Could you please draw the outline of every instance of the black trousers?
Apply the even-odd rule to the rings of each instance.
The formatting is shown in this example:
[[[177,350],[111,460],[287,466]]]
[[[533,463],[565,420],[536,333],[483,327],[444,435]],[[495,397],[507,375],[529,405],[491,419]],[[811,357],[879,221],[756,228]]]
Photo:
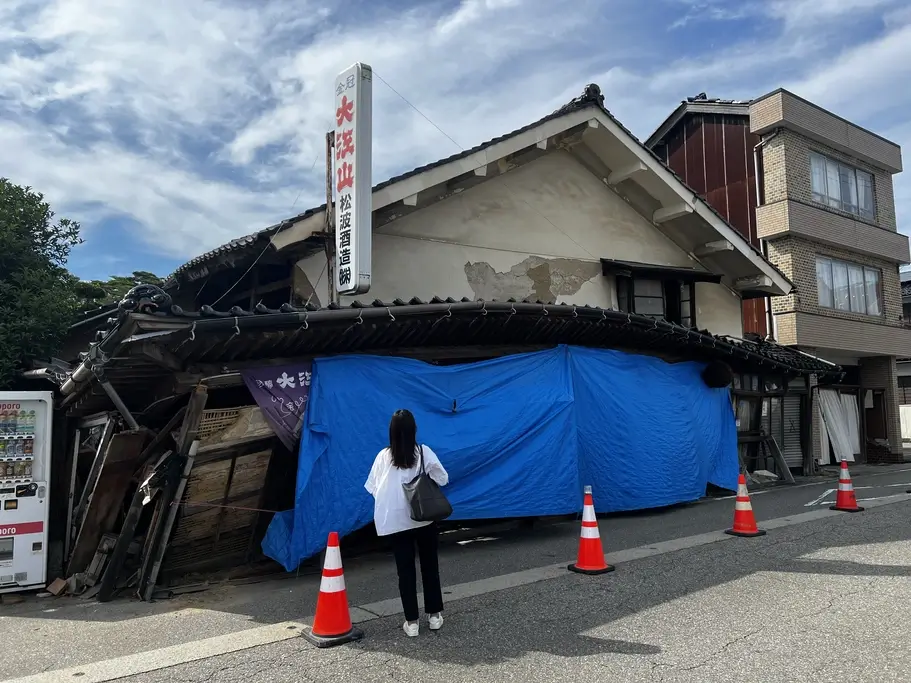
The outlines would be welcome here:
[[[417,594],[416,551],[420,561],[421,575],[424,593],[424,605],[426,614],[435,614],[443,611],[443,602],[438,559],[438,531],[436,523],[398,533],[389,536],[397,568],[400,594],[406,621],[416,621],[420,618]]]

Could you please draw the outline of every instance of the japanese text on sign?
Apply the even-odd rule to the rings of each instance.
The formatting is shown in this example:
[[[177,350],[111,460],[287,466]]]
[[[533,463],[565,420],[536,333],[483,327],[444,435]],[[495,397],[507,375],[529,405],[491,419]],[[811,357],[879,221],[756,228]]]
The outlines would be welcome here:
[[[276,434],[289,449],[295,450],[308,403],[312,377],[312,369],[309,361],[299,365],[282,367],[266,367],[242,370],[241,374],[248,389]]]
[[[341,294],[365,294],[370,289],[372,237],[371,232],[372,192],[371,184],[372,144],[372,71],[368,65],[355,64],[337,77],[335,84],[335,121],[334,154],[336,259],[335,288]]]

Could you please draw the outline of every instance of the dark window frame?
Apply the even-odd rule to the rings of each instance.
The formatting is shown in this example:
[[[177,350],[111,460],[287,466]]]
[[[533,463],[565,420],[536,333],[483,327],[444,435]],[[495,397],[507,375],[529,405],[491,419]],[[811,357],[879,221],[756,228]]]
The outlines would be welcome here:
[[[661,278],[655,277],[638,277],[634,275],[618,275],[616,277],[616,287],[619,310],[623,312],[660,318],[692,329],[696,329],[696,294],[694,281],[686,281],[672,277]],[[643,295],[635,293],[635,284],[636,280],[643,281],[660,282],[662,293],[660,297],[656,296]],[[661,300],[663,313],[659,316],[653,313],[639,312],[636,303],[640,300]],[[683,303],[689,303],[689,315],[683,315]]]

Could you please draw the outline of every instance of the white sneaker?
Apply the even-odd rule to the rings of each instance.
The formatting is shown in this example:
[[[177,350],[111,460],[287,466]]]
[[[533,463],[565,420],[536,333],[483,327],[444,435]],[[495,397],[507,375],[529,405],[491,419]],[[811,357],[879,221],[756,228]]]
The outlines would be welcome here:
[[[417,637],[419,634],[419,623],[417,622],[413,623],[413,624],[406,621],[403,625],[403,629],[405,633],[408,637]]]
[[[430,630],[434,631],[438,630],[442,627],[444,619],[442,613],[437,613],[439,614],[430,615],[429,620],[429,626]]]

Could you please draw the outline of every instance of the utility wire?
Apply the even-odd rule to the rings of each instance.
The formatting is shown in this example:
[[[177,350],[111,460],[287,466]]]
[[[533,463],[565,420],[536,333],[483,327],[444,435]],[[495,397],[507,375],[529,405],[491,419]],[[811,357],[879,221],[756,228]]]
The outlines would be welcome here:
[[[599,258],[594,255],[564,230],[557,225],[549,218],[524,198],[514,191],[505,180],[501,178],[502,183],[509,193],[515,198],[522,202],[536,213],[556,230],[562,234],[569,240],[592,258],[595,259]],[[391,90],[396,95],[428,122],[464,153],[465,149],[458,142],[425,114],[415,105],[406,98],[394,88],[379,74],[374,69],[373,74]],[[458,195],[461,200],[465,199],[460,195]]]
[[[378,73],[374,69],[373,74],[382,82],[396,95],[421,116],[462,151],[465,151],[463,147],[452,137],[449,135],[426,115],[393,87]]]
[[[277,223],[268,242],[251,264],[229,289],[225,291],[222,295],[211,304],[213,307],[228,295],[251,271],[261,259],[272,245],[275,237],[284,225],[284,221]],[[289,216],[290,215],[302,194],[304,188],[302,184],[298,193],[288,211]],[[312,173],[319,159],[320,153],[318,151],[308,175]]]

